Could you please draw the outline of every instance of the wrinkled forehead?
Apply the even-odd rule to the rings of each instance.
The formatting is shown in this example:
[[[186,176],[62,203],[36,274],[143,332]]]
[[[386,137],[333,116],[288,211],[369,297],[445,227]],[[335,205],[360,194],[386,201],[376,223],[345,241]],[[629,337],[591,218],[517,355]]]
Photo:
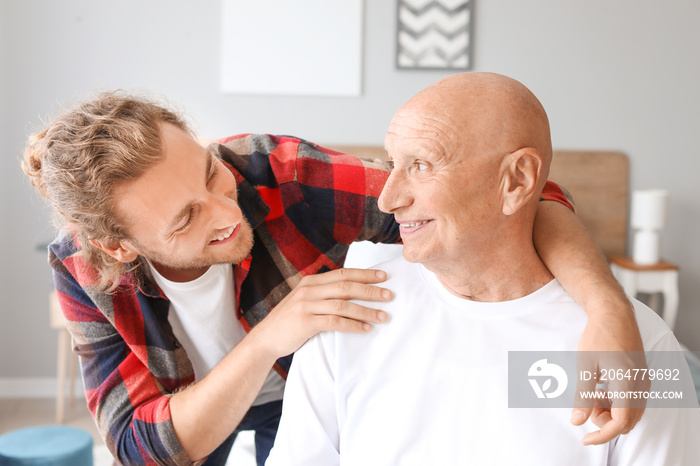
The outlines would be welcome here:
[[[528,89],[510,78],[486,74],[471,74],[467,73],[438,82],[415,95],[398,111],[392,120],[386,140],[388,153],[409,146],[428,146],[445,154],[459,154],[463,156],[478,154],[499,154],[527,146],[534,147],[545,152],[549,144],[549,129],[546,114],[540,103]]]
[[[412,107],[405,107],[398,111],[391,120],[385,140],[385,145],[390,157],[394,154],[413,153],[417,155],[425,155],[429,153],[446,155],[453,152],[460,144],[459,137],[461,133],[451,116],[446,114],[441,114],[424,109]]]

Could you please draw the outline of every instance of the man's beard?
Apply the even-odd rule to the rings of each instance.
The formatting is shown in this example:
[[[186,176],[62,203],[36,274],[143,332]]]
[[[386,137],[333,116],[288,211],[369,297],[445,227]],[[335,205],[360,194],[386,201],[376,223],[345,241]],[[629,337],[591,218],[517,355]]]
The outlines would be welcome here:
[[[186,270],[202,268],[217,264],[234,264],[238,263],[247,257],[251,250],[253,245],[253,232],[251,227],[244,216],[240,223],[240,228],[238,234],[233,240],[232,244],[221,246],[209,246],[205,247],[205,253],[198,257],[183,259],[178,258],[159,252],[153,251],[132,239],[130,241],[143,257],[147,258],[152,264],[157,264],[166,268],[176,270]],[[227,247],[234,247],[222,255],[212,254],[219,248],[224,249]]]

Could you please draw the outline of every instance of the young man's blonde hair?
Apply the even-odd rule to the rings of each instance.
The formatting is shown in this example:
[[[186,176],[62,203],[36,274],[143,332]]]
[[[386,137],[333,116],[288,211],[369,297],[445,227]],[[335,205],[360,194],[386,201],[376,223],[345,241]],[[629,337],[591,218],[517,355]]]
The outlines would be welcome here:
[[[22,165],[32,184],[53,207],[58,228],[63,228],[75,236],[85,258],[99,273],[97,288],[112,291],[119,285],[121,275],[136,264],[123,264],[92,244],[90,240],[112,243],[129,237],[117,213],[113,194],[116,186],[139,177],[163,158],[160,123],[167,122],[191,133],[182,116],[160,105],[143,98],[130,96],[118,91],[101,94],[66,111],[50,122],[46,128],[30,136]]]

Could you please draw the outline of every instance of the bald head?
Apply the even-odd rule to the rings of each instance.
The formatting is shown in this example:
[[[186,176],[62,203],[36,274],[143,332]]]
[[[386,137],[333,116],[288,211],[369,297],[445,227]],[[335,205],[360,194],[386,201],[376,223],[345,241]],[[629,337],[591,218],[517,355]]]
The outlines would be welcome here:
[[[401,107],[392,120],[392,125],[412,124],[420,126],[421,122],[435,126],[436,135],[441,136],[444,150],[452,152],[469,147],[473,152],[489,156],[497,156],[525,147],[532,147],[540,153],[548,166],[552,151],[549,124],[545,110],[537,98],[523,85],[514,79],[494,73],[470,72],[450,76],[430,86],[417,94]]]
[[[533,224],[538,201],[547,176],[552,151],[548,120],[542,105],[528,89],[513,79],[491,73],[463,73],[446,78],[422,91],[408,101],[393,117],[384,142],[394,166],[378,201],[380,210],[393,214],[400,226],[404,256],[408,261],[421,263],[438,275],[442,284],[458,295],[484,298],[512,299],[512,290],[499,289],[498,283],[510,283],[521,278],[520,297],[551,277],[534,250],[532,239]],[[516,273],[512,266],[517,263],[524,273]]]

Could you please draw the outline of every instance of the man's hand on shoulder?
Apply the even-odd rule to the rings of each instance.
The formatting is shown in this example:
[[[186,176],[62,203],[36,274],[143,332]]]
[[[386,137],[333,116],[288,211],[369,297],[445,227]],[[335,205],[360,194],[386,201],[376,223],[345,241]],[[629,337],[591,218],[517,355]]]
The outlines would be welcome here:
[[[274,359],[285,356],[296,351],[309,339],[321,331],[340,331],[362,333],[371,330],[371,324],[384,322],[387,314],[383,311],[366,307],[347,300],[380,301],[389,301],[392,296],[391,291],[374,285],[386,280],[386,273],[378,270],[346,269],[339,269],[321,274],[304,277],[296,287],[250,332],[249,337],[255,338]]]

